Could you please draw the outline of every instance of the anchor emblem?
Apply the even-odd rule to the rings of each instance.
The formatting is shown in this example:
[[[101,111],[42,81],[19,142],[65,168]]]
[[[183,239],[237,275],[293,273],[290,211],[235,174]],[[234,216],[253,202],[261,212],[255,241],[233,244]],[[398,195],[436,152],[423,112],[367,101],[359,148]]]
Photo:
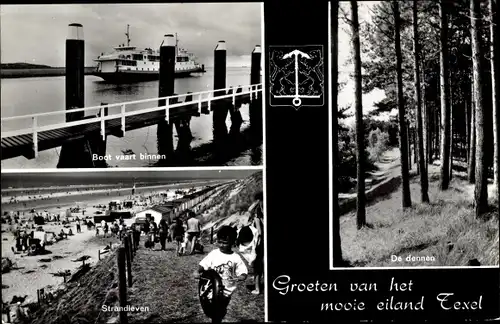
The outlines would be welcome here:
[[[277,60],[273,61],[274,65],[270,68],[272,72],[274,67],[274,73],[271,73],[271,83],[276,86],[274,92],[271,88],[272,95],[272,99],[292,98],[291,104],[297,109],[303,104],[303,99],[322,99],[322,85],[323,83],[321,70],[322,60],[321,49],[312,48],[309,45],[309,50],[302,51],[296,48],[289,52],[287,50],[283,56],[282,51],[277,52]],[[308,82],[312,82],[308,89],[310,93],[299,93],[305,89],[300,87],[301,83],[298,78],[300,74],[304,75],[308,78]],[[287,79],[287,75],[291,75],[293,70],[285,68],[292,63],[282,63],[286,65],[282,65],[278,61],[289,60],[294,58],[294,80]],[[281,80],[286,80],[289,84],[293,84],[293,94],[291,90],[287,93],[283,94],[283,85]],[[311,61],[311,66],[306,66],[307,71],[300,70],[299,61],[306,60]],[[304,102],[305,105],[317,106],[319,102],[309,100]],[[271,103],[271,107],[277,105]],[[281,99],[280,103],[284,103]],[[304,85],[304,80],[301,84]]]

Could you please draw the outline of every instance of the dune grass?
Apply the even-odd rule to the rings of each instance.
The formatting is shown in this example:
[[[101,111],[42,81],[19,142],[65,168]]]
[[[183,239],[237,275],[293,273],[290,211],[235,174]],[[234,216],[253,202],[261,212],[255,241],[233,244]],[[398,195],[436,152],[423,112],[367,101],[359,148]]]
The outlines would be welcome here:
[[[197,322],[212,322],[209,318],[204,315],[197,294],[198,280],[193,278],[193,274],[198,268],[198,264],[205,255],[199,254],[177,257],[173,245],[169,245],[166,251],[152,251],[144,250],[138,253],[133,267],[134,277],[133,288],[129,289],[129,304],[139,306],[149,306],[149,312],[143,312],[131,313],[129,317],[129,323],[176,322],[186,323]],[[248,286],[252,285],[253,281],[251,274],[245,282],[240,285],[233,295],[223,322],[234,322],[251,321],[260,322],[264,320],[264,299],[263,295],[256,296],[251,294]],[[205,245],[206,253],[216,247],[211,245]]]
[[[358,231],[356,227],[356,215],[353,211],[341,218],[341,233],[343,256],[352,266],[372,267],[435,266],[466,266],[470,260],[476,259],[483,265],[499,265],[499,226],[498,211],[494,210],[481,219],[475,219],[470,185],[465,181],[455,177],[446,191],[440,191],[436,180],[431,179],[429,193],[431,204],[420,204],[420,186],[415,178],[410,187],[413,205],[410,209],[402,210],[401,188],[366,208],[368,226]],[[391,262],[391,256],[398,256],[402,258],[401,262]],[[421,258],[406,261],[407,256]],[[490,197],[490,203],[494,204],[494,198]]]
[[[178,322],[182,323],[203,322],[211,322],[211,319],[204,315],[197,295],[198,281],[193,276],[202,258],[216,246],[208,244],[205,247],[206,254],[196,254],[189,256],[176,256],[175,247],[171,242],[167,246],[167,251],[160,251],[158,243],[155,250],[144,249],[142,242],[132,264],[133,286],[127,289],[127,304],[136,307],[148,307],[147,311],[128,312],[128,323],[153,323]],[[102,311],[103,304],[109,307],[118,306],[118,276],[116,264],[116,252],[109,254],[77,282],[66,285],[59,296],[49,304],[45,304],[40,307],[33,305],[29,317],[21,319],[21,323],[59,324],[70,323],[74,324],[93,323],[104,323],[118,319],[119,314],[115,311],[109,312]],[[249,292],[253,289],[252,268],[249,266],[249,275],[246,281],[240,285],[233,295],[224,322],[262,322],[264,318],[264,298],[263,294],[255,296]]]

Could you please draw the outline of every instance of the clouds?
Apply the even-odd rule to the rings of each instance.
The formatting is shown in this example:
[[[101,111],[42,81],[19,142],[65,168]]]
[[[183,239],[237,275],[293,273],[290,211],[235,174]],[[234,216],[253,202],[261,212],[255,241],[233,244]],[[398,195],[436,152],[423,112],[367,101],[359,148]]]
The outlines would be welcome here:
[[[3,63],[18,62],[27,62],[57,66],[65,66],[65,40],[67,36],[67,25],[76,22],[83,24],[86,44],[86,65],[93,65],[93,59],[103,52],[111,51],[112,47],[126,42],[126,25],[130,23],[131,45],[141,48],[159,46],[165,33],[178,33],[180,45],[195,53],[203,63],[211,63],[214,48],[218,40],[225,40],[228,45],[228,56],[241,56],[250,54],[256,44],[261,44],[261,3],[185,3],[167,4],[155,3],[153,4],[81,4],[59,5],[11,5],[1,6],[1,59]]]

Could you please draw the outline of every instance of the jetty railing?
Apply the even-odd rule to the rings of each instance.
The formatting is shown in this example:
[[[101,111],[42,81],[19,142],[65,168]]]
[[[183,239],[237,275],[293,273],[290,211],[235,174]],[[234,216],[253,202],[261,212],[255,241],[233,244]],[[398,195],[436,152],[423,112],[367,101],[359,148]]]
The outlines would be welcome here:
[[[125,135],[125,118],[132,116],[155,112],[165,110],[165,121],[169,123],[171,109],[198,104],[198,113],[201,113],[202,107],[202,103],[207,102],[210,111],[212,101],[227,99],[232,99],[232,105],[235,105],[236,98],[245,95],[250,95],[250,102],[254,99],[259,99],[259,92],[263,92],[262,83],[258,84],[241,86],[242,92],[236,92],[233,86],[224,89],[210,90],[174,95],[170,96],[146,99],[81,108],[69,110],[62,110],[25,115],[1,118],[1,123],[3,128],[5,122],[23,119],[32,119],[32,127],[18,130],[1,132],[1,138],[32,134],[34,152],[36,157],[38,153],[38,133],[42,131],[56,130],[73,126],[77,126],[99,122],[101,123],[101,135],[104,140],[106,135],[105,128],[105,121],[121,118],[121,131]],[[48,116],[65,115],[77,112],[86,112],[99,110],[99,114],[96,117],[74,121],[52,124],[41,126],[38,125],[39,118]],[[138,104],[161,101],[159,100],[165,100],[165,106],[159,106],[131,111],[127,111],[127,106]],[[229,91],[229,94],[214,96],[221,91]],[[110,110],[118,107],[120,111],[116,113],[111,113]],[[197,99],[186,101],[187,96],[197,97]],[[184,102],[172,102],[177,101],[184,97]]]

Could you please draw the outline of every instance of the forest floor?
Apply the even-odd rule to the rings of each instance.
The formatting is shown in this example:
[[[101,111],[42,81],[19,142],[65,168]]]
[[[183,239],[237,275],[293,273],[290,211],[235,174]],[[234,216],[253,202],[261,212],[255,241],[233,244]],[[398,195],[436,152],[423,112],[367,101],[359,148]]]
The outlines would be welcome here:
[[[398,147],[393,147],[383,153],[381,157],[378,161],[374,163],[376,170],[368,173],[365,180],[365,186],[366,190],[370,190],[371,188],[387,179],[398,175],[401,173],[400,164],[400,151]],[[339,193],[339,199],[350,199],[356,197],[356,188],[354,188],[348,193]]]
[[[455,174],[447,191],[439,191],[439,168],[434,165],[429,165],[429,190],[430,204],[421,204],[419,178],[415,177],[409,182],[413,206],[404,211],[402,207],[401,185],[396,191],[378,199],[366,208],[367,226],[359,231],[356,227],[356,214],[354,210],[341,218],[341,235],[344,260],[356,267],[398,267],[421,266],[467,266],[470,260],[477,259],[481,265],[499,265],[499,226],[498,211],[494,210],[480,219],[474,217],[473,199],[474,185],[469,184],[460,174]],[[489,185],[489,204],[494,207],[496,200],[492,185]],[[398,163],[392,161],[390,169],[399,172]]]

